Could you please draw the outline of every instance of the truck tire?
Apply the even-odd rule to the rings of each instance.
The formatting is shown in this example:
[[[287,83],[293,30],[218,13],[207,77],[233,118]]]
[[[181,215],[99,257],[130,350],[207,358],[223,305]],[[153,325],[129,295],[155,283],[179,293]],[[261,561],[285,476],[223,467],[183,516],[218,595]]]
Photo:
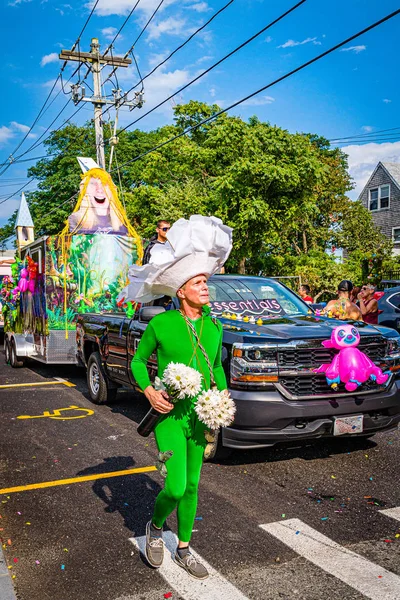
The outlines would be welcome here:
[[[6,365],[10,363],[10,346],[8,338],[6,338],[4,342],[5,361]]]
[[[20,368],[24,366],[24,361],[17,356],[17,353],[16,346],[14,338],[9,344],[10,352],[10,364],[12,368]]]
[[[89,357],[87,369],[87,381],[89,392],[92,402],[99,405],[108,403],[116,399],[117,389],[118,388],[110,387],[109,382],[101,361],[101,357],[99,352],[93,352]]]

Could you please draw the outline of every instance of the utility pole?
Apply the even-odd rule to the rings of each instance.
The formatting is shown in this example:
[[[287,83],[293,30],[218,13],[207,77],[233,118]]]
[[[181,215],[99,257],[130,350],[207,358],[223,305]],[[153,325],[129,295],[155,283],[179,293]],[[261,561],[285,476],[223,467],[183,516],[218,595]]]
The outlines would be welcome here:
[[[79,84],[71,85],[72,99],[76,106],[81,101],[92,103],[94,108],[94,118],[97,158],[97,162],[101,169],[105,169],[105,159],[102,114],[102,108],[104,105],[111,104],[118,108],[123,105],[130,107],[131,110],[136,107],[141,107],[144,101],[142,92],[135,93],[135,100],[128,101],[127,94],[122,94],[120,89],[113,90],[113,101],[102,96],[101,85],[101,71],[103,65],[118,67],[127,67],[132,63],[132,59],[120,57],[100,55],[100,43],[97,38],[92,38],[90,52],[79,52],[67,50],[62,50],[59,56],[61,60],[67,61],[84,62],[90,69],[93,76],[93,96],[87,98],[85,87]],[[112,139],[114,145],[119,142],[115,135]]]

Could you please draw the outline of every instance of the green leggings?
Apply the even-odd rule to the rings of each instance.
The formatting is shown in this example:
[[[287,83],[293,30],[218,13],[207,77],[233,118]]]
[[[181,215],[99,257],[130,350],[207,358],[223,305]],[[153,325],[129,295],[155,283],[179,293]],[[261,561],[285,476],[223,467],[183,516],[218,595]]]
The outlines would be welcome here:
[[[192,404],[189,400],[182,400],[175,406],[173,410],[156,425],[155,436],[159,452],[173,451],[173,455],[166,461],[167,475],[164,488],[158,495],[156,500],[153,518],[153,522],[156,527],[162,527],[166,519],[177,506],[178,536],[180,541],[185,542],[190,541],[197,508],[198,488],[205,447],[207,443],[204,436],[205,426],[198,419]]]

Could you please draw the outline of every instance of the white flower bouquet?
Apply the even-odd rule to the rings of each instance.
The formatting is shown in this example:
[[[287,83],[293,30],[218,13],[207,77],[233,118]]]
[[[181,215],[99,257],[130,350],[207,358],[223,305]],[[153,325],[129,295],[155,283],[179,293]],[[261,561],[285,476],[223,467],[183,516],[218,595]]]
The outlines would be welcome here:
[[[209,389],[209,390],[201,392],[195,403],[195,410],[200,421],[204,423],[210,430],[216,430],[222,427],[226,427],[232,424],[233,422],[236,409],[235,403],[226,391],[221,392],[216,389]]]
[[[186,397],[193,398],[198,395],[201,390],[202,376],[198,371],[181,363],[174,363],[172,362],[167,365],[162,378],[156,377],[154,387],[158,390],[163,390],[167,392],[169,397],[169,401],[174,404]],[[151,433],[160,417],[160,413],[152,407],[139,424],[137,430],[140,435],[146,437]]]
[[[196,370],[181,363],[175,363],[171,362],[167,366],[164,372],[162,379],[156,377],[155,384],[155,388],[167,391],[171,402],[174,403],[186,397],[193,398],[198,395],[201,390],[202,375]]]

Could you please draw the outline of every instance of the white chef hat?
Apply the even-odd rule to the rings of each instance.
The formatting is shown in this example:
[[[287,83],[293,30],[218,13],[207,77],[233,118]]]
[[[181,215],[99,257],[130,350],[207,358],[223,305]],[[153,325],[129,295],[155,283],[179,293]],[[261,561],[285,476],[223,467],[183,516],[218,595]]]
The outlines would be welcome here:
[[[119,295],[118,301],[127,301],[148,302],[165,295],[173,297],[186,281],[200,274],[208,276],[220,271],[230,254],[232,247],[232,229],[224,225],[219,218],[194,215],[188,220],[180,219],[174,223],[167,235],[168,241],[164,244],[157,244],[152,248],[150,262],[143,266],[132,265],[128,272],[129,283]]]

